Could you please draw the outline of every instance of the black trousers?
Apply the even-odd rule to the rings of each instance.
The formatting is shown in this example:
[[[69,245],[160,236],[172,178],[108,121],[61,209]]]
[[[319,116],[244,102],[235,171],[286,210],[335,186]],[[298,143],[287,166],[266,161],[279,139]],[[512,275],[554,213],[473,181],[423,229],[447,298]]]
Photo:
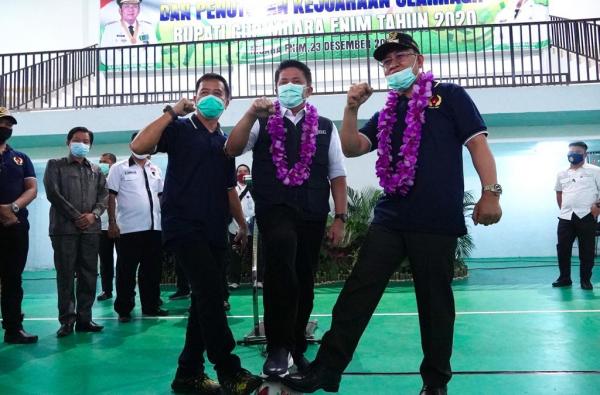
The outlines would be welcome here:
[[[320,247],[324,236],[326,220],[318,221],[308,221],[301,219],[293,209],[285,206],[274,206],[256,217],[264,248],[265,266],[263,295],[265,332],[267,339],[267,351],[282,347],[293,353],[304,353],[307,348],[305,333],[306,326],[313,308],[314,290],[314,277],[318,263]]]
[[[358,260],[344,286],[334,307],[331,328],[324,336],[316,359],[341,374],[348,365],[364,331],[385,290],[391,276],[405,258],[408,258],[413,276],[418,309],[422,348],[424,355],[420,368],[420,372],[425,384],[433,386],[443,386],[451,379],[450,357],[452,352],[453,334],[455,314],[454,300],[451,287],[457,238],[452,236],[394,231],[378,225],[371,225],[365,241],[360,251]]]
[[[183,269],[191,287],[191,304],[184,347],[179,358],[178,376],[192,377],[204,372],[204,352],[206,351],[209,361],[214,364],[216,372],[220,378],[236,372],[241,368],[240,359],[232,353],[235,347],[235,341],[228,324],[223,302],[223,282],[226,248],[210,245],[205,241],[186,241],[172,247],[177,263]]]
[[[2,327],[8,331],[17,331],[22,329],[22,319],[21,306],[23,297],[22,280],[22,274],[26,263],[29,245],[28,224],[26,222],[7,227],[0,225],[0,301],[2,317]]]
[[[99,250],[100,272],[102,291],[108,293],[112,293],[113,289],[114,269],[114,257],[115,239],[108,238],[108,231],[103,230],[100,236]]]
[[[129,315],[135,306],[135,298],[136,272],[139,288],[142,313],[152,313],[157,310],[160,296],[160,282],[162,267],[162,260],[161,231],[148,231],[136,232],[121,234],[117,246],[118,253],[116,271],[116,297],[113,309],[120,315]]]
[[[72,235],[58,235],[50,236],[54,252],[54,263],[57,274],[57,284],[59,319],[60,324],[71,323],[75,321],[88,322],[92,319],[92,308],[95,298],[97,278],[99,238],[99,234],[80,233]],[[77,277],[75,287],[75,273]]]
[[[597,222],[591,213],[581,218],[578,217],[573,213],[571,220],[565,220],[560,217],[557,229],[557,254],[560,274],[559,280],[571,280],[571,261],[572,249],[575,238],[578,239],[580,267],[580,281],[590,281],[594,264],[595,237],[597,226]]]

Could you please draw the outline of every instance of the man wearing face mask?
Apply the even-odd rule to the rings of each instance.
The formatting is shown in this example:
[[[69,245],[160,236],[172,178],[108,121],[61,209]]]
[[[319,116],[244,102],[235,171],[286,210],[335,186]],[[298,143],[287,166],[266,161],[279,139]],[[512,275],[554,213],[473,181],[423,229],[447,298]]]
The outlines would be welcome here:
[[[27,207],[37,196],[37,183],[33,164],[27,155],[15,150],[7,144],[12,134],[12,130],[17,121],[5,107],[0,107],[0,296],[2,320],[2,326],[5,331],[4,336],[4,342],[16,344],[29,344],[38,342],[38,336],[27,333],[22,327],[23,315],[20,309],[23,297],[22,280],[22,273],[26,264],[29,245],[29,228]]]
[[[261,379],[241,367],[240,359],[233,352],[236,343],[228,325],[224,307],[224,285],[225,255],[228,247],[227,226],[230,214],[240,226],[235,241],[245,245],[248,229],[235,186],[235,161],[226,156],[223,149],[225,138],[218,121],[231,98],[228,82],[220,75],[208,72],[196,82],[196,94],[193,101],[183,98],[173,106],[165,106],[164,114],[142,129],[131,145],[131,150],[137,154],[147,154],[155,152],[167,152],[169,159],[162,200],[162,221],[163,243],[174,255],[189,281],[192,293],[185,344],[179,358],[179,365],[171,387],[176,392],[191,392],[199,394],[220,394],[245,395],[253,393],[261,384]],[[219,384],[212,380],[205,374],[203,354],[205,350],[217,373]],[[188,119],[178,117],[193,113]]]
[[[108,236],[108,209],[101,216],[101,228],[102,232],[100,236],[99,252],[100,268],[100,272],[102,291],[97,297],[97,301],[104,301],[112,298],[114,271],[114,259],[115,239]],[[110,167],[115,164],[117,160],[115,155],[111,153],[103,153],[99,160],[99,167],[103,174],[108,177]]]
[[[104,327],[92,321],[92,307],[95,298],[99,241],[101,230],[100,216],[106,208],[108,194],[105,177],[97,165],[91,163],[86,158],[93,143],[94,134],[85,127],[79,126],[68,131],[67,144],[70,152],[68,156],[60,159],[52,159],[48,161],[44,177],[44,182],[47,198],[51,202],[49,232],[54,252],[54,263],[57,275],[58,304],[60,328],[57,332],[57,337],[64,337],[72,334],[74,326],[77,332],[100,332]],[[75,274],[77,274],[76,289],[74,289]]]
[[[336,392],[339,388],[342,372],[346,369],[391,276],[404,259],[408,258],[414,281],[424,357],[420,369],[423,382],[422,395],[447,394],[446,385],[451,377],[450,357],[452,350],[455,311],[451,285],[458,237],[467,233],[463,213],[464,186],[462,156],[463,144],[469,150],[482,184],[482,194],[473,211],[473,223],[487,225],[498,222],[501,216],[499,201],[501,187],[497,184],[495,162],[487,143],[485,124],[473,102],[461,86],[436,82],[431,73],[420,72],[425,59],[411,35],[402,33],[392,33],[386,42],[376,49],[373,56],[380,64],[391,88],[383,109],[377,113],[359,130],[357,124],[358,107],[371,96],[372,90],[367,84],[352,85],[348,92],[341,132],[342,146],[346,157],[356,157],[377,149],[376,173],[385,192],[375,207],[373,220],[357,261],[339,296],[333,311],[331,329],[325,334],[318,353],[308,372],[290,376],[284,381],[290,388],[302,392],[313,392],[319,389]]]
[[[159,198],[163,190],[163,183],[160,168],[150,162],[147,155],[139,155],[132,152],[131,156],[126,160],[119,162],[112,167],[107,180],[107,187],[109,191],[108,210],[108,236],[118,240],[117,246],[118,254],[116,268],[116,299],[113,307],[119,316],[119,322],[124,323],[131,321],[131,313],[135,305],[136,273],[139,287],[142,314],[146,316],[167,316],[168,312],[158,306],[160,295],[160,283],[162,259],[161,236],[161,215]],[[131,138],[132,141],[138,133],[134,133]]]
[[[595,238],[597,226],[597,220],[600,213],[600,168],[585,162],[588,146],[583,142],[579,141],[569,144],[569,151],[567,157],[570,164],[569,168],[558,173],[555,187],[557,202],[560,212],[557,233],[557,255],[560,274],[557,280],[552,283],[552,287],[566,287],[572,285],[571,272],[571,262],[572,248],[576,237],[578,241],[580,266],[580,287],[585,290],[593,290],[591,279],[594,260]]]
[[[311,71],[304,63],[294,60],[286,60],[279,65],[275,73],[278,98],[274,103],[265,98],[257,99],[232,131],[226,145],[227,153],[233,156],[253,150],[253,196],[256,206],[256,216],[265,254],[265,266],[263,298],[268,355],[263,367],[263,373],[268,376],[282,376],[288,373],[288,354],[292,356],[294,363],[300,371],[306,369],[309,363],[304,356],[307,346],[305,331],[313,307],[314,291],[314,277],[318,263],[320,247],[325,234],[327,218],[330,210],[329,199],[331,190],[335,207],[335,217],[327,238],[335,245],[343,239],[347,217],[346,176],[338,133],[332,121],[317,114],[316,108],[306,101],[313,91]]]

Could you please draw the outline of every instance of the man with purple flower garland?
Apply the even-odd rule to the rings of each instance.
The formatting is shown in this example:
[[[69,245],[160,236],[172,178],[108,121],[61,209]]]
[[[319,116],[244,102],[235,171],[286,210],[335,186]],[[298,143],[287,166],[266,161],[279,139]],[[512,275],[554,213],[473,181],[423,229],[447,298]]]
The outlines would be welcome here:
[[[375,50],[374,57],[381,65],[391,90],[383,110],[377,113],[359,130],[357,126],[357,109],[371,96],[372,90],[366,83],[350,86],[341,131],[342,148],[347,157],[356,157],[377,149],[376,173],[385,192],[375,208],[374,218],[356,263],[339,296],[334,308],[331,328],[325,335],[316,359],[306,372],[288,376],[284,381],[291,389],[303,392],[313,392],[319,389],[334,392],[338,390],[342,373],[348,365],[366,327],[383,294],[390,277],[404,259],[408,258],[413,276],[419,316],[422,348],[424,355],[420,370],[424,384],[420,395],[446,394],[451,374],[450,360],[452,349],[455,309],[451,284],[458,237],[466,233],[463,211],[464,182],[463,178],[462,145],[468,148],[482,184],[482,195],[473,212],[473,223],[487,225],[497,223],[501,216],[499,197],[502,191],[496,177],[495,162],[487,143],[485,124],[472,100],[461,86],[434,81],[432,74],[420,72],[425,60],[412,36],[402,33],[392,33],[387,41]]]
[[[338,132],[331,120],[318,115],[316,108],[306,101],[313,89],[310,69],[304,63],[294,60],[286,60],[281,63],[275,73],[278,100],[274,102],[265,98],[257,99],[231,132],[226,145],[226,152],[233,157],[253,149],[253,194],[257,224],[264,244],[265,262],[263,297],[268,356],[262,371],[266,376],[282,376],[288,373],[288,360],[291,355],[299,371],[309,367],[304,355],[307,345],[305,330],[313,307],[314,291],[314,278],[329,211],[329,194],[331,189],[335,207],[335,218],[327,235],[332,244],[338,244],[344,236],[347,213],[345,168]]]

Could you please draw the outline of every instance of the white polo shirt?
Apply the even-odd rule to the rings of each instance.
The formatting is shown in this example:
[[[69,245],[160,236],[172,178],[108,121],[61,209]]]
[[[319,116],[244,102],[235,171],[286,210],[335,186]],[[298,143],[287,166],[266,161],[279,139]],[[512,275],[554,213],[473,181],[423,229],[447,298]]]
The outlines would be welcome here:
[[[570,220],[574,212],[578,217],[582,218],[591,212],[591,206],[598,201],[600,194],[600,167],[587,163],[576,169],[568,169],[558,173],[555,189],[558,192],[562,192],[562,205],[559,217],[566,220]]]
[[[336,125],[332,122],[332,131],[328,154],[328,160],[329,164],[328,171],[328,176],[330,180],[342,176],[346,176],[346,171],[344,163],[344,158],[339,135]],[[260,124],[257,120],[251,129],[248,143],[244,149],[244,153],[252,150],[258,138],[260,129]],[[294,115],[291,110],[282,106],[281,110],[284,116],[296,125],[305,116],[305,109],[300,110],[294,117]]]
[[[107,181],[107,187],[110,193],[116,195],[117,205],[117,222],[121,234],[152,230],[161,231],[161,220],[159,196],[163,190],[163,182],[160,169],[147,160],[143,168],[131,158],[118,162],[111,167]]]
[[[255,214],[255,208],[253,199],[249,191],[241,200],[242,211],[247,223],[248,223]],[[228,228],[230,234],[236,234],[239,228],[239,226],[234,218],[232,220]],[[237,193],[239,197],[245,189],[247,185],[243,185],[238,182],[235,188],[236,188]]]

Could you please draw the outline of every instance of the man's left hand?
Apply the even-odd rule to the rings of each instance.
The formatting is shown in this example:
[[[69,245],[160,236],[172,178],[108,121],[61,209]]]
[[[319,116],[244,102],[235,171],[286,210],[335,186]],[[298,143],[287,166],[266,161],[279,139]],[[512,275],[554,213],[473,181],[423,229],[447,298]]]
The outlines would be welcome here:
[[[499,197],[488,193],[484,192],[479,200],[475,206],[473,210],[472,218],[475,225],[482,224],[486,226],[497,223],[500,219],[502,215],[502,211],[499,202]]]
[[[6,227],[11,226],[18,223],[19,222],[18,218],[12,210],[11,205],[0,205],[0,224],[1,224]]]
[[[341,219],[337,218],[333,222],[328,231],[327,236],[329,241],[332,246],[339,246],[344,237],[345,233],[345,223]]]
[[[96,218],[94,214],[90,213],[85,213],[75,220],[75,224],[79,230],[85,230],[96,222]]]

